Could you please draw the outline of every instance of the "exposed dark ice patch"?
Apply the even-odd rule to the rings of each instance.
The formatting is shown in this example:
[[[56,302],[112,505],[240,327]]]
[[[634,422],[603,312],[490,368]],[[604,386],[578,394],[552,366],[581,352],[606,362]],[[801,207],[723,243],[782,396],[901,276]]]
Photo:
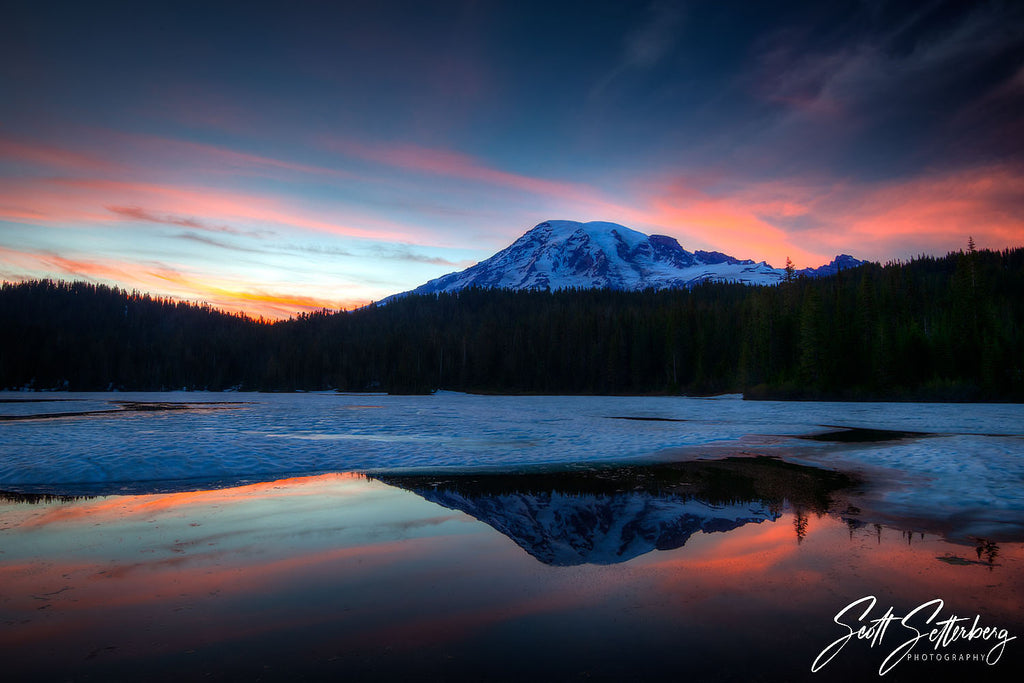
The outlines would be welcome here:
[[[21,415],[0,415],[0,422],[42,420],[78,417],[86,417],[98,415],[121,414],[139,412],[173,411],[182,410],[210,410],[225,409],[247,404],[252,402],[198,402],[192,403],[114,401],[110,402],[119,406],[116,408],[86,411],[40,413]]]
[[[933,433],[925,432],[873,429],[832,425],[822,425],[826,427],[830,427],[832,431],[802,435],[794,435],[795,438],[818,441],[841,443],[862,443],[896,441],[922,438],[936,435]]]
[[[48,398],[44,399],[40,398],[0,398],[0,404],[7,403],[17,404],[24,403],[42,403],[65,402],[78,401],[82,399],[72,399],[66,398],[52,399]]]

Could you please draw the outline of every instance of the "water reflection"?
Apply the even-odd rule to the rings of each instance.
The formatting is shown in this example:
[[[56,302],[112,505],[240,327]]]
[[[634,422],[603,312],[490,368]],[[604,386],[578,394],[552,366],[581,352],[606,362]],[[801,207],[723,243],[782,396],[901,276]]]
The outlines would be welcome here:
[[[516,476],[386,477],[386,484],[357,475],[323,475],[217,490],[88,499],[0,501],[0,647],[11,680],[484,680],[765,680],[858,681],[875,679],[881,656],[863,643],[852,643],[824,673],[812,676],[809,663],[840,632],[831,619],[841,607],[868,594],[901,612],[939,596],[957,611],[1021,633],[1020,605],[1024,603],[1024,547],[1014,543],[951,544],[936,536],[885,527],[848,504],[857,484],[840,475],[763,459]],[[884,680],[941,680],[945,672],[1004,675],[1022,660],[1015,648],[996,669],[979,663],[954,669],[906,665]],[[471,516],[435,504],[429,496],[466,506]]]
[[[12,491],[0,491],[0,502],[17,503],[22,503],[31,505],[57,503],[68,503],[85,500],[89,500],[97,497],[90,495],[71,495],[44,493],[27,493]]]
[[[778,520],[785,504],[795,508],[794,529],[798,543],[807,535],[807,513],[824,514],[834,507],[837,493],[857,483],[847,475],[763,457],[547,473],[434,476],[379,476],[380,481],[406,489],[441,506],[467,513],[505,535],[532,556],[547,565],[611,564],[624,562],[654,550],[668,550],[683,547],[695,532],[726,533],[747,524]]]

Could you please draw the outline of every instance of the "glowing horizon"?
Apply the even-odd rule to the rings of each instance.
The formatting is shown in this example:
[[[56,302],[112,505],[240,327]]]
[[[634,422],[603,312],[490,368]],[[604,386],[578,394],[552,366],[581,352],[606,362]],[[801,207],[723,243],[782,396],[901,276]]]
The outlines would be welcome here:
[[[1024,102],[1024,71],[1014,57],[1024,40],[1021,22],[1016,9],[968,6],[941,16],[888,9],[885,17],[850,9],[858,22],[839,37],[831,28],[847,15],[800,1],[779,6],[771,17],[742,3],[697,3],[669,18],[655,7],[609,5],[603,19],[573,24],[569,7],[490,9],[465,14],[461,6],[404,7],[402,23],[386,8],[254,8],[247,24],[235,27],[228,13],[169,17],[152,8],[130,17],[113,11],[69,12],[68,23],[53,25],[33,7],[18,8],[11,20],[20,30],[0,75],[0,88],[17,95],[0,106],[0,280],[81,279],[275,319],[305,311],[359,307],[486,259],[544,219],[601,220],[676,238],[685,249],[719,251],[780,266],[790,257],[798,268],[823,265],[840,253],[880,262],[963,249],[970,235],[980,249],[1024,246],[1024,163],[1015,113]],[[198,54],[177,52],[153,26],[164,23],[192,37]],[[436,38],[456,26],[458,38],[438,49]],[[280,42],[268,50],[261,37],[277,27]],[[730,33],[707,31],[724,22]]]

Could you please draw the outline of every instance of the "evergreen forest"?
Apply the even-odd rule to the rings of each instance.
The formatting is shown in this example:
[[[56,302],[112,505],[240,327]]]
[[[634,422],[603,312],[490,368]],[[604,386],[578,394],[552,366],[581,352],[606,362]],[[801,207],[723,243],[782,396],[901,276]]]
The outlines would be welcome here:
[[[103,285],[45,280],[3,284],[0,290],[0,388],[48,390],[326,390],[425,393],[440,389],[487,393],[581,394],[704,394],[742,392],[749,398],[960,401],[1024,401],[1024,248],[1001,251],[974,250],[887,264],[868,264],[824,278],[795,277],[770,288],[710,282],[691,289],[631,292],[605,290],[521,291],[471,289],[452,294],[403,296],[353,311],[304,314],[286,321],[269,322]]]

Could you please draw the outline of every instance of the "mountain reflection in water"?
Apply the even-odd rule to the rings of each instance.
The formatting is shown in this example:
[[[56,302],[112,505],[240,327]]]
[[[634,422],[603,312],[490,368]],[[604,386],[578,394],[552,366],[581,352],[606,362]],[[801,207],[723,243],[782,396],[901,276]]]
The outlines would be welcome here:
[[[846,604],[873,595],[896,615],[939,597],[947,602],[943,615],[980,616],[981,623],[1023,633],[1024,544],[978,539],[971,545],[950,543],[934,533],[876,524],[872,511],[848,508],[861,487],[840,474],[766,459],[735,459],[547,474],[382,477],[383,483],[355,473],[334,473],[217,489],[79,498],[0,493],[0,647],[8,680],[157,681],[225,680],[662,681],[863,681],[876,679],[882,659],[905,637],[896,623],[883,643],[852,642],[825,671],[812,674],[811,661],[845,630],[832,619]],[[1015,640],[1001,662],[907,662],[886,678],[898,681],[1007,676],[1022,665]],[[427,501],[431,498],[465,506],[468,515]],[[970,652],[977,640],[954,651]]]
[[[835,493],[856,483],[848,475],[787,463],[772,458],[758,457],[631,467],[604,468],[543,473],[377,476],[384,483],[403,488],[442,506],[467,513],[505,535],[537,560],[555,566],[618,564],[654,550],[668,550],[682,547],[695,532],[727,532],[751,523],[777,520],[787,502],[797,509],[799,519],[806,509],[821,515],[830,510]]]

